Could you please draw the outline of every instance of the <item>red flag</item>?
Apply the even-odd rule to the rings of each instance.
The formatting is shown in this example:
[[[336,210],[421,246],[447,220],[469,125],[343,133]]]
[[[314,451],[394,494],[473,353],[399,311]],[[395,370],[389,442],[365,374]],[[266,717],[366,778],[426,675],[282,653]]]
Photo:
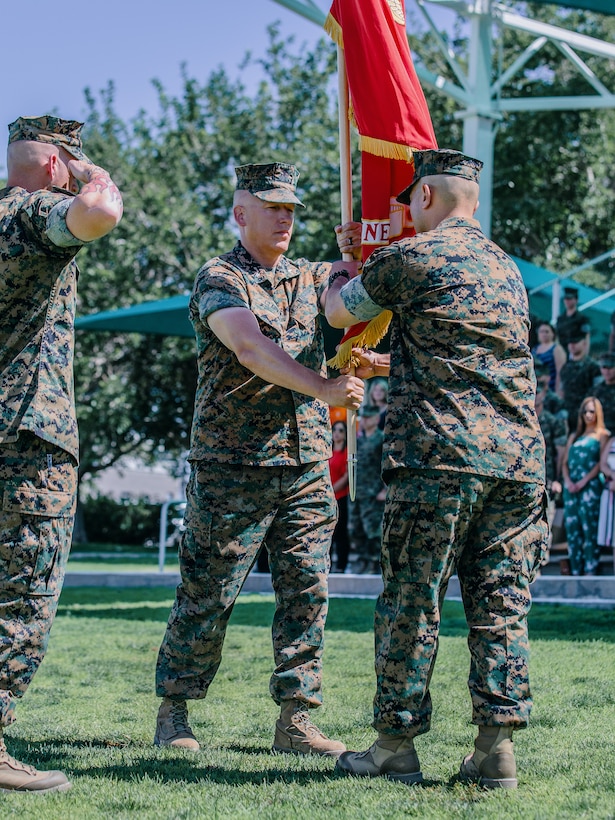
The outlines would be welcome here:
[[[413,149],[438,148],[426,101],[412,61],[406,32],[404,0],[334,0],[324,26],[335,42],[344,49],[350,101],[349,118],[359,133],[359,147],[362,153],[362,242],[364,260],[376,247],[384,246],[397,239],[414,234],[408,206],[396,202],[396,196],[410,183],[413,171],[412,158]],[[349,357],[340,345],[334,367],[347,362]],[[373,337],[365,339],[365,329],[359,346],[374,344]],[[346,342],[354,336],[350,331],[345,334],[346,348],[353,345]]]

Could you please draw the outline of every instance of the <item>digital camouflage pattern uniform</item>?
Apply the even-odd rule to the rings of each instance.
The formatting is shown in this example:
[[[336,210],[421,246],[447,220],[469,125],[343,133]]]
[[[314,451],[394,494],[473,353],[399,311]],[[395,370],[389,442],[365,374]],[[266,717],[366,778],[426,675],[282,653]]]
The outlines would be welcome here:
[[[0,518],[0,728],[14,721],[15,699],[23,696],[44,655],[62,584],[71,541],[77,486],[78,441],[73,389],[73,329],[78,270],[73,258],[84,243],[72,236],[65,223],[71,195],[63,190],[29,192],[16,186],[0,189],[0,252],[2,275],[0,282],[0,488],[3,496]],[[36,138],[47,129],[56,131],[48,141],[60,140],[66,149],[81,159],[79,131],[82,123],[46,118],[21,118],[10,126],[9,141]]]
[[[451,573],[457,569],[468,624],[471,661],[469,681],[474,721],[478,725],[520,727],[527,725],[531,704],[528,671],[527,615],[531,602],[529,586],[539,565],[547,541],[544,482],[544,446],[534,408],[535,381],[528,343],[528,303],[521,275],[508,256],[485,237],[475,219],[447,218],[432,230],[375,251],[366,262],[361,276],[345,285],[341,292],[346,307],[357,319],[368,320],[384,308],[391,310],[391,363],[382,475],[387,484],[382,553],[384,589],[377,602],[375,621],[377,690],[374,702],[374,726],[380,733],[414,736],[429,730],[431,715],[429,684],[437,650],[441,606]]]
[[[580,336],[584,337],[591,332],[591,326],[586,316],[578,311],[569,316],[564,313],[559,316],[556,323],[556,330],[559,342],[566,349],[569,342]]]
[[[357,460],[357,471],[355,500],[349,503],[349,534],[355,548],[356,557],[364,561],[376,563],[379,559],[384,509],[384,501],[377,498],[385,486],[381,478],[382,458],[384,435],[382,429],[376,428],[370,436],[363,433],[357,436],[356,448]]]
[[[568,423],[570,431],[576,429],[579,409],[584,398],[589,395],[593,395],[593,389],[601,375],[600,367],[597,362],[588,356],[580,360],[569,360],[565,362],[560,371],[560,382],[564,403],[568,416]]]
[[[603,381],[590,389],[586,396],[593,396],[600,401],[603,411],[605,428],[606,427],[612,435],[615,435],[615,384],[608,384]]]
[[[282,258],[275,269],[262,268],[239,243],[232,251],[207,262],[197,276],[190,304],[190,316],[196,332],[199,373],[190,454],[192,470],[187,492],[186,531],[180,547],[181,581],[159,654],[156,673],[157,695],[178,700],[204,698],[219,666],[226,627],[235,601],[264,541],[267,546],[276,600],[273,633],[275,667],[269,688],[276,703],[294,699],[315,707],[321,703],[321,662],[328,595],[329,548],[338,513],[327,466],[331,451],[329,409],[323,402],[266,382],[241,365],[233,352],[224,346],[209,328],[206,317],[219,309],[242,307],[253,311],[262,332],[303,365],[325,376],[324,341],[318,324],[319,296],[328,282],[329,264]]]

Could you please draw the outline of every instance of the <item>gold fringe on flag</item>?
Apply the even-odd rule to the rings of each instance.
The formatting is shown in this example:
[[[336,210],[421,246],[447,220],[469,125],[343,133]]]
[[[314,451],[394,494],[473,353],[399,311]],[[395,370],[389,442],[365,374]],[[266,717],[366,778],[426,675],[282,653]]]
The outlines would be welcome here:
[[[409,146],[372,137],[359,135],[359,149],[376,156],[405,161],[409,163],[413,163],[413,149]]]
[[[352,349],[357,347],[362,348],[371,348],[376,346],[384,337],[389,327],[392,316],[392,312],[388,310],[383,310],[382,313],[370,321],[363,331],[356,336],[350,337],[339,346],[335,356],[326,362],[332,368],[339,369],[352,362]]]
[[[337,46],[343,47],[343,35],[341,26],[333,16],[332,14],[328,14],[324,24],[324,30],[331,38]]]

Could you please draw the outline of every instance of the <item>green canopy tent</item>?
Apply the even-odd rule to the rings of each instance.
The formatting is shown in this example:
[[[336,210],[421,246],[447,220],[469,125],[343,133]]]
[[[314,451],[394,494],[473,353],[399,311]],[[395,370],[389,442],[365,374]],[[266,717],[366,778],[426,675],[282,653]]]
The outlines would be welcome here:
[[[178,295],[164,299],[141,303],[130,307],[83,316],[76,320],[76,329],[87,331],[107,331],[119,333],[138,333],[168,336],[193,337],[194,333],[188,317],[189,295]],[[530,295],[531,313],[543,320],[550,320],[552,307],[552,282],[559,281],[562,287],[573,286],[579,288],[579,308],[602,295],[600,291],[580,284],[572,279],[558,277],[552,272],[520,259],[513,257],[519,267]],[[595,351],[607,347],[611,316],[615,311],[615,295],[589,307],[585,310],[592,327],[592,346]],[[340,337],[339,333],[326,326],[325,337],[328,355],[332,355],[336,344]],[[539,292],[531,294],[536,288],[543,288]]]

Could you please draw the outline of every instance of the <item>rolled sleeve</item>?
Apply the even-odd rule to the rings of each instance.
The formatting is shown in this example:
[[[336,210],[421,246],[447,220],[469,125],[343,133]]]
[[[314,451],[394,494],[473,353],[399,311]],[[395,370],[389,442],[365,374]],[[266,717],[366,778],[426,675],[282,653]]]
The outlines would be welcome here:
[[[49,240],[58,247],[64,248],[71,247],[79,247],[87,243],[85,241],[74,236],[68,228],[66,221],[67,212],[72,202],[72,198],[67,198],[56,204],[49,212],[47,219],[46,235]]]
[[[360,321],[368,321],[377,316],[382,312],[383,308],[375,303],[371,298],[364,287],[360,276],[353,279],[343,286],[340,291],[340,296],[347,311]]]

